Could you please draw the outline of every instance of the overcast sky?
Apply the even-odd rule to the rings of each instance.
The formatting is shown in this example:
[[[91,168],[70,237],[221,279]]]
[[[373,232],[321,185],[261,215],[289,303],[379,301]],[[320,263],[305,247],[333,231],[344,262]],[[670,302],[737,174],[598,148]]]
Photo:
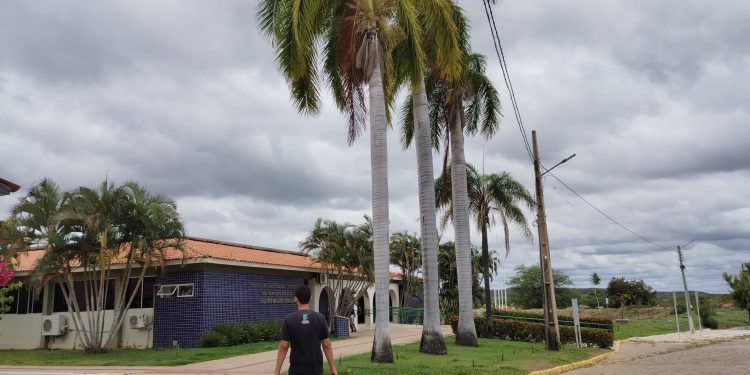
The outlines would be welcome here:
[[[133,179],[176,200],[190,235],[293,250],[319,217],[357,223],[370,209],[369,132],[350,147],[346,145],[345,118],[337,112],[326,92],[322,112],[316,117],[299,116],[290,101],[288,87],[275,68],[272,48],[255,27],[255,1],[14,1],[0,3],[0,176],[27,188],[47,176],[66,189],[99,183],[107,176],[118,183]],[[578,156],[555,170],[555,174],[615,220],[669,250],[697,238],[685,252],[689,288],[713,292],[727,292],[721,272],[737,273],[741,261],[750,261],[750,165],[750,84],[750,4],[746,1],[513,1],[500,1],[493,7],[516,95],[527,130],[537,129],[543,163],[549,166],[575,152]],[[553,267],[571,275],[577,287],[590,287],[589,274],[597,271],[605,282],[616,276],[643,280],[660,291],[682,288],[676,253],[646,243],[604,218],[553,178],[544,180]],[[533,191],[533,171],[513,116],[480,1],[460,1],[470,17],[474,50],[488,56],[488,71],[503,96],[504,116],[500,131],[492,140],[467,139],[467,160],[488,173],[507,171]],[[389,131],[390,231],[419,231],[415,150],[401,150],[398,131]],[[516,265],[538,263],[538,249],[512,228],[511,252],[502,268],[506,277]],[[490,231],[490,247],[502,250],[502,229]],[[0,198],[0,209],[4,214],[23,192]],[[472,243],[481,244],[478,232],[472,232]],[[442,239],[454,236],[448,227]]]

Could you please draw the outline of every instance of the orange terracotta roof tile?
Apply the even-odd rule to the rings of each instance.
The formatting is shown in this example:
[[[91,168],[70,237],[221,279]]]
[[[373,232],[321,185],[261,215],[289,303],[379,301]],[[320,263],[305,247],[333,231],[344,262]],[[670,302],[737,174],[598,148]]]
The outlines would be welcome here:
[[[288,251],[204,239],[190,237],[185,240],[185,260],[191,260],[205,258],[234,261],[245,263],[271,265],[307,269],[322,269],[321,265],[305,254]],[[25,272],[32,271],[43,255],[45,250],[31,250],[27,252],[19,254],[18,263],[15,268],[15,272]],[[165,260],[182,260],[183,256],[181,252],[175,249],[167,249]],[[114,262],[121,264],[122,260]]]

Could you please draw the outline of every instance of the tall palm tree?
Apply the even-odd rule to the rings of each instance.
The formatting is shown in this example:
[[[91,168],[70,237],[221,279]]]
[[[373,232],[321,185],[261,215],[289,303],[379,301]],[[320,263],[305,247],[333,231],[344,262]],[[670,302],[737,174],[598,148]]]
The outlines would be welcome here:
[[[438,148],[443,137],[447,137],[445,156],[445,164],[450,150],[450,183],[456,189],[451,189],[452,215],[455,233],[460,307],[456,343],[465,346],[478,346],[473,317],[471,281],[469,213],[469,202],[467,184],[466,163],[464,153],[464,133],[471,135],[479,133],[488,138],[492,137],[499,126],[500,108],[499,96],[491,81],[485,74],[486,61],[483,55],[468,52],[463,55],[461,75],[456,79],[444,79],[431,71],[427,76],[425,85],[429,101],[430,117],[433,145]],[[408,136],[408,128],[404,134]]]
[[[418,76],[403,77],[412,83],[411,92],[408,96],[402,112],[403,147],[408,148],[414,139],[417,157],[421,244],[423,250],[424,312],[423,331],[420,343],[420,352],[434,354],[447,354],[447,349],[440,327],[440,309],[438,263],[438,239],[435,203],[433,190],[432,127],[429,122],[429,110],[426,92],[424,74],[420,72]],[[466,20],[460,7],[451,2],[436,12],[443,18],[439,24],[428,23],[423,27],[428,31],[424,34],[423,43],[427,52],[427,64],[431,69],[446,79],[457,78],[461,71],[460,61],[468,39],[468,33],[466,29]],[[408,54],[400,54],[404,57],[395,59],[397,64],[411,61]],[[397,72],[413,73],[418,69],[397,69]],[[397,47],[396,54],[402,50]]]
[[[348,116],[348,141],[352,143],[360,133],[365,122],[366,111],[369,111],[373,220],[373,242],[375,261],[376,317],[375,335],[371,359],[375,362],[392,362],[393,358],[389,332],[388,309],[389,258],[388,243],[388,191],[386,126],[389,115],[387,103],[391,103],[395,94],[394,65],[392,51],[395,46],[404,45],[403,50],[411,56],[408,62],[402,65],[403,69],[412,69],[411,78],[420,76],[424,67],[424,52],[421,45],[422,37],[421,17],[436,17],[435,7],[441,0],[325,0],[314,1],[288,0],[261,0],[258,9],[259,28],[271,39],[276,51],[278,67],[289,83],[293,101],[301,113],[316,114],[319,109],[319,73],[316,65],[319,42],[322,46],[323,74],[331,88],[337,107]],[[364,90],[366,85],[370,104],[365,106]]]
[[[470,210],[474,217],[477,227],[482,236],[482,271],[484,282],[484,299],[486,311],[486,321],[489,326],[491,322],[492,307],[490,289],[490,255],[488,243],[488,229],[496,223],[495,216],[499,217],[504,231],[506,258],[510,250],[509,223],[517,223],[525,238],[532,240],[532,234],[521,206],[531,209],[535,208],[535,202],[530,192],[507,172],[486,175],[478,173],[472,165],[467,164],[467,184]],[[445,207],[451,204],[449,199],[451,186],[443,183],[449,179],[442,176],[436,180],[436,190],[440,192],[438,204]],[[445,224],[453,211],[449,208],[442,217]]]

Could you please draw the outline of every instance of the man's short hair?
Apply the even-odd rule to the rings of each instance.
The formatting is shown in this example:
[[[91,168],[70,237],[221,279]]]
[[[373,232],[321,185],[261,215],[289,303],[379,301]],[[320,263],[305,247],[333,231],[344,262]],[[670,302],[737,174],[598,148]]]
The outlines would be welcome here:
[[[302,285],[297,288],[295,292],[295,296],[301,304],[308,304],[311,298],[311,292],[308,286]]]

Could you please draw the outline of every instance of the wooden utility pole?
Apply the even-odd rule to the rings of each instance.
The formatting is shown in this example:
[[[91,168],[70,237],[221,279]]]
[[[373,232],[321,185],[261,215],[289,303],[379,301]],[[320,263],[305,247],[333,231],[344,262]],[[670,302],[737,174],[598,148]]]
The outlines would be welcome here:
[[[560,350],[561,345],[560,338],[555,295],[552,269],[549,248],[544,203],[541,168],[540,163],[536,136],[536,132],[532,130],[532,136],[536,192],[537,214],[538,239],[540,251],[540,266],[542,277],[545,331],[546,341],[546,346],[548,350]]]
[[[691,333],[694,333],[695,330],[693,321],[692,316],[691,306],[688,288],[687,286],[685,272],[684,260],[680,246],[677,246],[677,249],[681,272],[684,289],[685,302],[689,328]]]

